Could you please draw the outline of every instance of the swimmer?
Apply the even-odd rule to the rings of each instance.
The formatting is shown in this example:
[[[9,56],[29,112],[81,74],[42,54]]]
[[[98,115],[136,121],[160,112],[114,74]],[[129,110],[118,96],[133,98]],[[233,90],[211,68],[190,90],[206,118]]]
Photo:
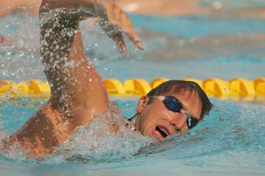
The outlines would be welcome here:
[[[184,0],[143,0],[109,0],[120,6],[125,11],[139,14],[143,14],[169,16],[186,15],[190,15],[207,14],[210,9],[206,7],[201,7],[197,2]],[[28,14],[33,15],[37,15],[39,8],[42,1],[40,0],[2,0],[0,3],[0,19],[7,15],[14,12],[21,11]]]
[[[9,14],[14,12],[21,11],[28,13],[26,14],[37,15],[38,13],[38,12],[41,2],[41,0],[1,0],[0,3],[0,19]]]
[[[196,2],[183,0],[169,0],[165,1],[161,0],[144,0],[146,1],[138,0],[112,0],[112,2],[120,6],[124,11],[142,14],[170,15],[176,15],[197,14],[200,10],[204,10],[205,9],[196,4]],[[42,0],[2,0],[0,3],[0,18],[4,17],[10,13],[18,11],[22,11],[32,15],[37,15]]]
[[[230,17],[259,18],[265,18],[264,13],[264,7],[261,6],[257,7],[234,7],[228,3],[221,3],[217,1],[204,6],[200,5],[198,1],[180,0],[108,0],[120,6],[124,11],[139,14],[151,15],[168,16],[182,16],[193,15],[217,17],[225,17],[229,14]],[[18,12],[22,12],[34,16],[38,14],[39,7],[42,1],[43,0],[0,0],[0,19],[11,13]]]
[[[47,103],[43,106],[16,132],[10,136],[2,150],[8,153],[10,146],[18,142],[22,148],[27,149],[27,157],[36,158],[45,155],[50,154],[73,134],[78,127],[89,124],[96,115],[106,113],[110,104],[109,98],[101,77],[94,66],[89,60],[85,54],[81,33],[79,30],[79,22],[87,18],[95,17],[99,18],[100,25],[107,35],[115,41],[120,52],[125,52],[126,49],[122,34],[126,34],[136,47],[143,50],[144,46],[138,37],[128,16],[117,6],[109,1],[93,0],[43,0],[40,10],[40,34],[41,38],[40,47],[40,51],[46,77],[51,87],[51,96]],[[142,96],[139,100],[136,109],[136,114],[124,124],[131,130],[138,131],[143,135],[152,137],[158,140],[164,140],[169,136],[177,135],[189,130],[201,121],[205,115],[209,112],[212,106],[208,98],[201,88],[195,82],[173,80],[164,83],[149,92],[146,96]],[[120,135],[119,126],[111,125],[108,130],[113,134]],[[116,113],[122,117],[120,110],[117,108]]]

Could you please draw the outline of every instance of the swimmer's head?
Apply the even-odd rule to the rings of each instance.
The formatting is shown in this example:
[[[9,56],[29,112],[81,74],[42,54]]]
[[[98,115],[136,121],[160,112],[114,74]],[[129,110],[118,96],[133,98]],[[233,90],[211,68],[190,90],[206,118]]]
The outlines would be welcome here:
[[[161,140],[165,139],[168,135],[173,135],[177,133],[186,131],[194,127],[196,123],[203,119],[204,115],[208,114],[208,113],[212,107],[212,105],[205,93],[196,82],[188,81],[176,80],[172,80],[164,83],[160,85],[152,90],[145,96],[141,97],[138,103],[137,108],[137,114],[135,115],[136,123],[135,121],[136,130],[140,131],[143,135],[156,137],[157,139]]]
[[[212,105],[207,96],[200,86],[196,83],[192,81],[175,80],[171,80],[166,82],[165,82],[150,91],[147,95],[149,97],[161,95],[169,95],[178,93],[185,90],[189,92],[191,97],[190,98],[194,97],[193,98],[197,97],[195,96],[196,94],[199,98],[202,104],[202,107],[200,116],[202,119],[204,115],[208,114],[208,113],[212,107]],[[151,103],[153,99],[152,100],[151,98],[149,103]]]

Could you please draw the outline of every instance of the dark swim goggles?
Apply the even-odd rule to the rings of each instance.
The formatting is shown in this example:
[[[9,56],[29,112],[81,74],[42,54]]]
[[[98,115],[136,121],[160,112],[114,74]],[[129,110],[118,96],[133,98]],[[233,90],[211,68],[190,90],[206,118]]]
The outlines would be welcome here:
[[[156,98],[162,101],[168,110],[179,113],[186,113],[184,114],[188,117],[187,121],[187,125],[190,130],[192,128],[200,121],[198,120],[193,117],[188,113],[184,111],[180,101],[176,98],[172,96],[153,96],[150,98]]]

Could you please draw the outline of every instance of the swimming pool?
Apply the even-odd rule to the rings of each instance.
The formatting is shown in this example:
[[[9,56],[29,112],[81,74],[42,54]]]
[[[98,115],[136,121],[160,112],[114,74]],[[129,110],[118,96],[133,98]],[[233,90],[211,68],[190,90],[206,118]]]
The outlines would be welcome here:
[[[0,161],[1,175],[121,175],[248,175],[265,175],[265,144],[264,140],[265,134],[265,108],[263,103],[257,102],[245,102],[221,101],[212,97],[214,108],[204,121],[191,131],[176,138],[171,138],[161,143],[152,143],[151,139],[135,134],[128,134],[130,138],[126,140],[111,136],[93,141],[99,148],[89,153],[86,148],[89,135],[77,134],[72,152],[66,152],[60,155],[54,155],[47,157],[45,161],[41,162],[25,158],[22,151],[14,147],[10,155],[0,153]],[[147,16],[131,15],[134,22],[147,48],[146,52],[137,51],[129,44],[127,54],[119,55],[109,39],[100,33],[100,28],[90,29],[86,22],[82,25],[87,53],[93,60],[104,78],[116,78],[122,81],[127,79],[140,77],[150,81],[155,78],[164,77],[175,79],[180,79],[186,77],[191,77],[203,80],[212,77],[228,80],[241,77],[252,80],[256,78],[265,76],[265,59],[263,34],[265,29],[265,19],[247,19],[204,17],[182,17],[166,18]],[[38,53],[38,27],[36,18],[28,18],[12,15],[0,22],[0,34],[9,35],[15,42],[10,48],[1,46],[0,55],[0,80],[28,81],[30,79],[44,79]],[[24,99],[15,101],[0,102],[0,111],[1,125],[7,133],[13,133],[28,119],[43,102],[39,101],[34,102]],[[133,97],[112,97],[113,100],[118,102],[122,108],[124,116],[129,117],[135,113],[134,107],[137,99]],[[12,46],[17,46],[15,53]],[[0,137],[5,136],[2,131]],[[84,30],[89,28],[89,33]]]

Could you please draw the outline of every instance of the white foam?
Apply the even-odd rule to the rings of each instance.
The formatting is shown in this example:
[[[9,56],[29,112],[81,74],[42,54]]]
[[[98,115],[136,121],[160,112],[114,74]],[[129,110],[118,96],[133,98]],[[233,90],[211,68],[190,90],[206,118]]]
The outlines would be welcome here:
[[[134,155],[138,153],[139,149],[146,146],[155,141],[149,137],[143,136],[138,132],[132,131],[125,127],[125,122],[116,103],[112,102],[109,107],[108,111],[103,114],[99,114],[93,118],[93,120],[89,124],[80,127],[76,129],[75,133],[66,140],[61,147],[60,147],[48,158],[47,162],[62,162],[72,157],[79,156],[87,158],[92,158],[97,161],[98,160],[104,160],[126,158],[130,158]]]
[[[0,150],[3,146],[4,142],[3,142],[8,136],[8,134],[6,132],[3,128],[2,122],[0,122]]]

